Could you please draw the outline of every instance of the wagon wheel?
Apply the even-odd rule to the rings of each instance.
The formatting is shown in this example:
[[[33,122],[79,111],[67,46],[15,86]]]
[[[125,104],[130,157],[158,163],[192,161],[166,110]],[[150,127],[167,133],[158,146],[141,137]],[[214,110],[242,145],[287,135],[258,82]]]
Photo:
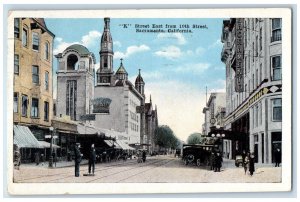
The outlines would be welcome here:
[[[188,161],[187,156],[184,160],[184,164],[187,165],[188,165]]]
[[[199,159],[197,159],[196,163],[198,167],[201,165],[201,160]]]
[[[191,163],[193,162],[195,158],[193,154],[189,154],[187,157],[188,162]]]

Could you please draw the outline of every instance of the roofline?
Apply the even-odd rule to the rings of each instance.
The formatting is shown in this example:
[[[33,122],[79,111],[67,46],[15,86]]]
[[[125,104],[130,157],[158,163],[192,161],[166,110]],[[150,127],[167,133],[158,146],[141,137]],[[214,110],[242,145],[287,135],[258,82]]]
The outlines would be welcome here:
[[[55,38],[55,34],[50,31],[46,26],[46,22],[45,21],[45,26],[44,26],[37,21],[36,18],[32,18],[40,27],[45,29],[47,32],[48,33],[52,36],[54,37],[52,38]]]

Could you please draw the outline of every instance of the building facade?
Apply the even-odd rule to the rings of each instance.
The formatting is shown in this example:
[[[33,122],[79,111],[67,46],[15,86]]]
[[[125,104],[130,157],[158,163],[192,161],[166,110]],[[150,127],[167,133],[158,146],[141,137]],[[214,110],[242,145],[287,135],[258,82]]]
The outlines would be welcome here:
[[[49,131],[53,114],[52,105],[53,107],[52,86],[52,58],[53,40],[55,36],[47,27],[43,18],[14,18],[14,88],[13,119],[15,125],[22,125],[28,127],[36,139],[42,141],[45,139],[45,135],[49,135]],[[21,154],[29,156],[22,156],[23,160],[32,158],[33,153],[29,151]],[[37,144],[34,148],[38,148]]]
[[[154,140],[155,122],[157,126],[157,113],[152,107],[152,102],[148,103],[144,103],[146,98],[144,93],[145,83],[141,75],[140,69],[134,85],[128,80],[128,74],[123,64],[123,59],[121,59],[120,66],[115,73],[113,69],[113,40],[110,31],[110,18],[104,18],[104,30],[101,39],[99,55],[100,53],[100,66],[97,72],[97,80],[95,88],[94,99],[101,102],[97,104],[103,108],[97,107],[98,110],[95,110],[95,103],[93,113],[96,113],[95,127],[104,128],[115,130],[119,132],[125,132],[128,137],[118,137],[125,140],[125,143],[132,145],[147,145],[147,148],[152,151],[154,146]],[[107,101],[106,106],[100,103],[105,100]]]
[[[58,59],[57,82],[57,89],[56,108],[57,116],[61,117],[65,115],[70,116],[71,120],[75,121],[79,121],[83,115],[89,114],[92,112],[92,108],[91,100],[93,99],[94,89],[94,65],[96,61],[93,53],[92,53],[85,47],[79,44],[75,44],[68,47],[61,53],[54,56]]]
[[[215,93],[211,93],[211,94],[208,101],[206,105],[207,106],[203,108],[203,112],[205,117],[204,119],[203,130],[203,135],[208,136],[209,133],[211,132],[212,128],[217,126],[219,127],[223,127],[223,121],[225,110],[226,101],[225,96],[227,94],[219,92],[213,92]]]
[[[14,123],[22,124],[31,126],[36,125],[43,129],[48,129],[51,125],[53,100],[52,95],[52,51],[54,34],[47,29],[44,19],[40,18],[15,18],[14,33],[15,38],[14,71]]]
[[[121,58],[120,66],[115,73],[113,69],[113,42],[110,30],[110,18],[104,18],[104,29],[101,40],[100,47],[100,66],[97,72],[97,80],[94,93],[94,104],[93,102],[94,109],[92,113],[96,114],[96,118],[94,124],[96,127],[109,129],[121,132],[125,132],[126,136],[116,137],[118,139],[123,140],[128,144],[140,144],[141,125],[140,116],[136,111],[137,106],[141,106],[143,102],[143,96],[128,79],[128,74],[123,64],[123,60]]]
[[[281,34],[281,19],[257,18],[233,18],[228,20],[224,20],[221,40],[223,44],[223,49],[221,55],[221,59],[226,66],[226,117],[224,123],[225,129],[235,134],[237,138],[231,140],[232,145],[232,149],[231,153],[233,157],[244,149],[254,153],[256,158],[256,162],[263,163],[272,163],[274,159],[274,152],[276,148],[281,148],[282,130],[282,101],[281,60],[282,49]]]

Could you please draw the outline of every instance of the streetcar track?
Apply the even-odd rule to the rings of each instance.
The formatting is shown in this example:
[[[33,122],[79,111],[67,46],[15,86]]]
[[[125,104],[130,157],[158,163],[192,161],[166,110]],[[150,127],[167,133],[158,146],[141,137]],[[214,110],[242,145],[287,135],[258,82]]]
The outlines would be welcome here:
[[[42,175],[35,177],[23,179],[17,182],[21,182],[29,180],[42,178],[55,176],[56,175],[63,175],[71,173],[69,172],[62,172],[58,173],[49,175]],[[111,165],[101,167],[104,169],[99,168],[95,168],[95,171],[101,171],[108,170],[109,168],[121,165],[131,165],[136,163],[136,161],[132,161],[134,162],[128,162],[128,164],[125,164],[125,162]],[[80,171],[84,171],[86,169],[82,168],[81,167]]]
[[[54,181],[63,179],[72,178],[75,176],[73,175],[67,175],[69,176],[62,177],[55,179],[49,180],[46,182],[52,182]],[[142,165],[146,165],[147,164],[143,164],[137,167],[132,168],[125,170],[123,170],[119,172],[118,173],[125,171],[126,171],[138,168],[143,167]],[[152,164],[160,161],[161,160],[157,160],[157,161],[152,163],[148,163],[147,165],[151,165]],[[96,170],[99,171],[103,171],[103,168],[102,170]],[[107,169],[109,168],[105,169],[104,170],[109,170]],[[110,174],[110,175],[114,175],[115,174]],[[86,181],[89,182],[91,181]],[[116,174],[117,174],[116,172],[115,175]],[[93,179],[92,181],[94,181]]]
[[[137,166],[139,167],[135,167],[128,169],[124,170],[109,174],[109,175],[104,176],[94,179],[93,179],[89,181],[86,182],[88,183],[101,179],[115,175],[123,172],[132,170],[141,168],[142,167],[146,167],[144,166]],[[158,160],[154,162],[148,164],[146,165],[150,165],[162,162],[163,161],[165,161],[165,159],[163,160]]]
[[[139,174],[144,173],[150,170],[155,169],[164,165],[166,165],[170,162],[175,160],[173,159],[169,160],[167,162],[157,166],[156,167],[147,169],[147,170],[136,173],[135,174],[130,176],[118,181],[119,182],[121,182],[132,177],[139,175]]]
[[[161,160],[155,160],[157,161],[146,164],[142,164],[142,163],[137,167],[135,167],[124,170],[119,171],[114,173],[109,174],[105,176],[100,177],[89,181],[86,181],[86,183],[88,182],[92,182],[98,179],[106,178],[107,177],[121,173],[125,171],[133,170],[136,169],[150,165],[154,164],[160,161]],[[68,177],[62,178],[58,178],[61,179],[65,179],[70,177],[70,176]],[[53,181],[55,180],[51,180],[49,181]],[[72,178],[73,176],[73,175],[71,176]]]

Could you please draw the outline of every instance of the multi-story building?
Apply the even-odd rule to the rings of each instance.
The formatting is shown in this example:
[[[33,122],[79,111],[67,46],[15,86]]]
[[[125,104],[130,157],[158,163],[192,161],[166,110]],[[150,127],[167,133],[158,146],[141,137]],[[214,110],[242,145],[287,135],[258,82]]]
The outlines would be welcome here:
[[[114,74],[113,67],[113,42],[110,30],[110,18],[104,18],[104,29],[101,40],[100,49],[100,66],[97,72],[97,83],[95,87],[94,98],[94,106],[93,113],[96,114],[95,127],[111,129],[120,132],[124,132],[128,136],[117,137],[115,138],[123,140],[128,144],[133,144],[140,143],[141,127],[140,115],[136,111],[137,106],[141,106],[144,99],[142,95],[128,79],[128,74],[123,64],[122,58],[118,70]]]
[[[155,128],[153,123],[157,123],[157,119],[153,118],[158,116],[156,111],[152,109],[152,102],[148,103],[145,103],[145,96],[144,91],[145,83],[141,75],[140,70],[134,85],[128,80],[128,74],[123,64],[122,58],[118,69],[114,74],[113,67],[113,40],[110,31],[110,18],[104,18],[104,29],[101,40],[100,49],[100,66],[97,72],[97,80],[94,95],[94,99],[99,101],[98,105],[102,107],[95,107],[95,102],[93,113],[96,113],[95,127],[111,129],[128,135],[125,137],[117,137],[117,139],[124,139],[126,144],[135,145],[152,145],[149,150],[154,146],[154,134]]]
[[[281,19],[276,18],[272,19],[266,18],[231,18],[233,19],[223,21],[222,35],[221,40],[223,44],[221,59],[226,66],[226,116],[224,124],[226,130],[231,131],[233,135],[231,153],[233,157],[239,152],[243,150],[249,150],[255,154],[257,163],[272,163],[274,152],[276,148],[281,147],[282,129],[281,131],[282,117],[282,98],[281,63],[282,46],[281,37]]]
[[[217,92],[213,93],[211,93],[211,94],[208,101],[206,105],[207,106],[203,108],[203,112],[205,116],[203,128],[203,132],[205,132],[201,135],[207,136],[211,131],[211,129],[218,126],[219,127],[223,127],[223,121],[225,110],[226,101],[225,98],[225,93]]]
[[[49,135],[49,129],[51,126],[51,120],[53,115],[52,74],[52,53],[54,34],[50,31],[48,29],[43,18],[14,18],[14,90],[13,119],[15,125],[24,126],[15,132],[16,141],[20,144],[22,150],[22,141],[17,139],[21,136],[26,139],[29,136],[25,134],[20,134],[25,130],[29,132],[31,131],[37,140],[45,140],[45,135]],[[22,158],[23,160],[31,158],[33,154],[30,152],[22,152]],[[27,126],[30,130],[26,130]]]
[[[96,61],[93,53],[88,50],[87,48],[79,44],[73,44],[65,49],[62,53],[55,55],[58,61],[57,80],[57,87],[56,110],[57,116],[60,117],[64,115],[70,116],[71,120],[79,121],[83,115],[89,114],[92,112],[92,108],[91,100],[93,99],[94,89],[94,65]]]

